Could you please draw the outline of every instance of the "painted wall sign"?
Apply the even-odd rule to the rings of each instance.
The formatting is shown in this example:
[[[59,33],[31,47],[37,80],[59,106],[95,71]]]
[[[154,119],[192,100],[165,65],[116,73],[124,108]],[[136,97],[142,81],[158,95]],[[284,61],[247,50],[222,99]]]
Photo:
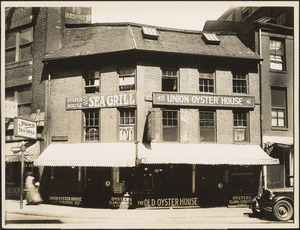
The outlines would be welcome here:
[[[66,7],[65,16],[66,23],[75,24],[79,24],[83,23],[87,24],[91,23],[92,16],[91,7]]]
[[[139,200],[138,202],[138,206],[151,207],[182,207],[195,206],[199,206],[199,202],[198,197],[183,197],[179,198],[147,198],[143,200]]]
[[[136,94],[132,92],[133,93],[126,93],[111,95],[97,95],[82,97],[78,97],[66,98],[66,109],[69,110],[79,109],[98,108],[115,107],[132,106],[136,105]]]
[[[21,137],[22,137],[33,139],[37,139],[37,126],[36,122],[27,120],[20,118],[15,118],[14,121],[14,136]]]
[[[18,116],[18,104],[17,102],[9,101],[5,101],[5,117],[10,118],[14,118]]]
[[[229,200],[228,205],[229,206],[247,206],[251,204],[253,200],[253,197],[249,196],[232,196],[232,199]]]
[[[240,108],[238,107],[249,108],[254,108],[255,104],[255,100],[254,96],[240,96],[222,95],[218,95],[196,94],[191,94],[171,93],[153,93],[153,105],[168,105],[191,106],[201,106],[224,107],[235,107]]]
[[[69,196],[51,196],[50,194],[49,198],[49,202],[55,204],[61,204],[77,206],[82,206],[82,197],[72,196],[73,197]]]

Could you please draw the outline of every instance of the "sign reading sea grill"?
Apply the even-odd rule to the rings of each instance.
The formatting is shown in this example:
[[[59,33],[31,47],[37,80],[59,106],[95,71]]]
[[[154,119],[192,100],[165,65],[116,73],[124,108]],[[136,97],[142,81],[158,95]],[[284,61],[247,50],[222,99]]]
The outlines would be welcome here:
[[[69,110],[83,109],[94,108],[118,107],[127,106],[135,106],[136,104],[136,94],[132,92],[133,93],[126,93],[110,95],[97,95],[82,97],[78,97],[66,98],[66,109]]]
[[[33,139],[37,139],[37,126],[36,122],[27,120],[20,118],[15,118],[14,121],[14,136],[19,137],[23,137]]]
[[[218,95],[196,94],[191,94],[171,93],[153,93],[153,105],[170,105],[193,106],[202,106],[225,107],[233,107],[254,108],[255,104],[255,100],[254,96],[240,96],[222,95]]]

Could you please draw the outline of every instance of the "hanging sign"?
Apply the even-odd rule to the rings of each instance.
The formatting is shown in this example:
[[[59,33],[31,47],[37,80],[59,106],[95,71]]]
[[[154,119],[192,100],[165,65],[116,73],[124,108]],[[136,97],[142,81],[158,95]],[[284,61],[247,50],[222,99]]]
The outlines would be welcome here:
[[[202,106],[221,107],[225,107],[248,108],[254,108],[255,104],[255,100],[254,96],[241,96],[223,95],[219,95],[197,94],[192,94],[172,93],[153,93],[153,105],[168,105],[191,106]]]
[[[15,118],[14,121],[14,136],[19,137],[21,137],[33,139],[37,139],[37,126],[36,122],[27,120],[20,118]]]

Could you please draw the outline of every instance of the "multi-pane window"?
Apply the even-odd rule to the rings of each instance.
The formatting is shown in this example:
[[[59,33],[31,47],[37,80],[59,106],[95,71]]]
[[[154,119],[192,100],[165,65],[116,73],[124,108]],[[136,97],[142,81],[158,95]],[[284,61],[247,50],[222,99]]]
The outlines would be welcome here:
[[[170,91],[177,92],[178,90],[178,70],[173,70],[167,69],[169,70],[164,69],[163,71],[162,69],[162,91]]]
[[[240,142],[241,141],[248,141],[248,117],[247,119],[248,113],[246,112],[242,112],[236,111],[233,113],[234,119],[234,141]]]
[[[214,84],[215,74],[211,72],[200,72],[199,75],[199,92],[215,93],[214,92]]]
[[[247,91],[247,74],[237,73],[233,73],[233,93],[245,93],[246,95]]]
[[[29,60],[32,59],[32,52],[33,32],[33,27],[29,27],[24,29],[13,32],[6,35],[5,50],[5,59],[6,63],[10,63]]]
[[[133,67],[120,67],[118,71],[119,77],[119,89],[120,91],[131,90],[135,90],[135,71],[136,73],[135,67],[131,66]]]
[[[178,141],[179,136],[178,133],[178,111],[166,110],[163,111],[163,116],[162,120],[163,124],[163,141]]]
[[[135,138],[135,109],[120,109],[120,114],[119,135],[120,140],[124,141],[129,140],[134,140]]]
[[[85,81],[85,92],[86,94],[91,93],[97,93],[99,92],[100,80],[100,71],[87,70],[83,72],[83,77]]]
[[[89,111],[84,111],[84,140],[87,141],[98,141],[99,139],[99,111],[93,110]]]
[[[282,88],[273,88],[271,89],[272,105],[272,110],[271,114],[272,118],[272,127],[286,127],[286,90]]]
[[[213,111],[200,111],[199,114],[200,120],[199,118],[200,130],[200,141],[204,141],[213,142],[216,140],[215,133],[216,133],[215,118],[215,112]]]
[[[277,70],[281,71],[285,69],[285,64],[284,49],[284,45],[283,41],[279,40],[270,39],[270,69],[273,70]]]

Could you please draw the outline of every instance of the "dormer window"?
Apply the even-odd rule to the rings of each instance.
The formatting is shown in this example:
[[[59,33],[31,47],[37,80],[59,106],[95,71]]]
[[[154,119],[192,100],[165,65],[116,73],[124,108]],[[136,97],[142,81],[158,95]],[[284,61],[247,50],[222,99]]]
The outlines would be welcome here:
[[[144,38],[152,39],[157,40],[159,35],[158,34],[157,30],[155,28],[143,27],[142,28],[142,33]]]
[[[203,33],[202,38],[205,42],[207,44],[212,44],[219,45],[220,43],[220,41],[216,35],[217,34],[207,33]]]

